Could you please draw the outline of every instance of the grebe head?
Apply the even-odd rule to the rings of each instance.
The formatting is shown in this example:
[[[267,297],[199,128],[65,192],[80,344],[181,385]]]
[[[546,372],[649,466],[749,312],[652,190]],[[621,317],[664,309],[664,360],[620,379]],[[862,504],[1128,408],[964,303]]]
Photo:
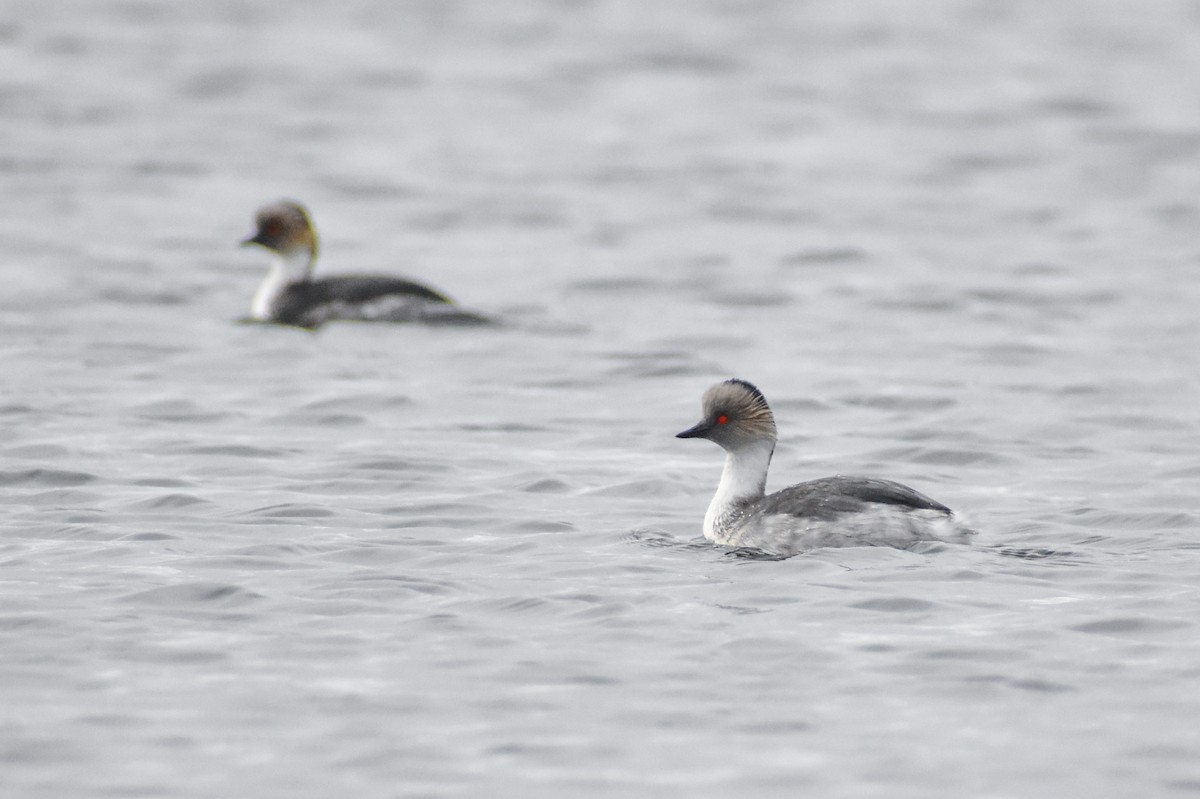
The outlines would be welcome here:
[[[300,203],[285,200],[261,207],[256,214],[256,231],[254,235],[242,241],[243,246],[258,245],[286,257],[294,256],[306,252],[311,260],[315,260],[318,246],[316,234],[307,210]]]
[[[774,418],[765,398],[759,389],[749,382],[738,379],[730,379],[709,388],[702,397],[703,420],[690,428],[677,434],[678,438],[706,438],[716,443],[729,452],[734,452],[753,446],[768,445],[773,448],[777,434]]]

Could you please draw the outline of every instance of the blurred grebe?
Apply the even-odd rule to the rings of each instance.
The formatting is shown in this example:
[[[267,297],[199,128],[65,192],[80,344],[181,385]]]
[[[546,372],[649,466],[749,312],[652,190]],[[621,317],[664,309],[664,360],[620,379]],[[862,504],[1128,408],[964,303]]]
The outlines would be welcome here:
[[[344,274],[314,279],[313,272],[318,253],[317,236],[308,212],[300,203],[281,201],[263,207],[256,213],[256,233],[243,241],[242,245],[260,245],[276,256],[266,277],[260,285],[252,302],[250,320],[314,329],[327,322],[337,320],[384,322],[418,322],[438,324],[486,324],[489,320],[478,314],[461,309],[442,293],[419,283],[398,277],[368,274]]]
[[[727,454],[721,481],[705,515],[703,533],[708,540],[721,545],[752,548],[776,555],[788,555],[820,547],[873,545],[905,548],[927,540],[961,541],[971,534],[967,528],[957,525],[951,509],[898,482],[864,477],[834,476],[797,484],[766,496],[766,477],[777,439],[775,420],[764,396],[752,383],[732,378],[709,388],[702,397],[703,421],[676,435],[680,438],[706,438],[720,445]]]

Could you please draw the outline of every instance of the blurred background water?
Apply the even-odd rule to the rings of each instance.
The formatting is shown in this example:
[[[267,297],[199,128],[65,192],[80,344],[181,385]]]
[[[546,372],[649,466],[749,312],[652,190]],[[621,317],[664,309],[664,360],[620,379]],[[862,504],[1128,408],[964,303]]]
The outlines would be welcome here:
[[[1200,9],[1194,3],[690,0],[310,1],[8,0],[0,5],[0,387],[0,788],[7,797],[370,797],[545,796],[1099,797],[1200,795],[1200,446],[1196,399],[1200,392]],[[703,388],[733,374],[760,384],[782,428],[770,487],[842,471],[898,478],[966,513],[981,533],[973,547],[824,550],[777,563],[737,559],[696,540],[722,462],[718,448],[671,437],[696,420]],[[392,271],[420,278],[507,322],[500,330],[334,325],[317,333],[237,324],[266,268],[262,253],[237,250],[257,205],[284,195],[308,202],[323,238],[322,271]]]

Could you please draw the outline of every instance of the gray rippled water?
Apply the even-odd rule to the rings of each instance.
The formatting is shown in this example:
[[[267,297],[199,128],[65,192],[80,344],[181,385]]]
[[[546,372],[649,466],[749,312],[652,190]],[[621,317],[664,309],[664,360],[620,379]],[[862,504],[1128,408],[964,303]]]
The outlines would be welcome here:
[[[0,793],[7,797],[399,797],[534,796],[1111,797],[1200,795],[1200,363],[1200,16],[1190,3],[776,2],[771,0],[427,2],[15,0],[0,6],[0,226],[5,242],[0,317]],[[697,538],[722,463],[719,449],[672,436],[695,420],[702,389],[731,374],[756,381],[771,400],[782,430],[770,486],[838,472],[892,476],[966,513],[980,534],[973,546],[824,550],[776,562],[730,556]],[[323,236],[323,270],[392,270],[419,277],[505,322],[498,330],[335,324],[317,333],[238,323],[265,268],[261,254],[236,249],[258,204],[282,195],[307,201]]]

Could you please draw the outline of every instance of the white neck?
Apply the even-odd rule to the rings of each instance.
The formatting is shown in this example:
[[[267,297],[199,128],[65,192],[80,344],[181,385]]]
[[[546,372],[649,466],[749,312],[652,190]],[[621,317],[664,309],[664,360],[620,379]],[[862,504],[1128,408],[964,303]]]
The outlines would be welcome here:
[[[272,311],[276,300],[287,285],[296,282],[306,280],[310,277],[314,260],[310,251],[300,248],[285,254],[279,254],[272,263],[267,275],[262,282],[256,292],[252,303],[251,318],[260,321],[269,321],[272,317]]]
[[[744,447],[735,452],[728,452],[719,485],[706,513],[703,531],[705,538],[720,544],[728,532],[727,528],[744,505],[764,497],[767,474],[774,447],[774,440],[765,440]]]

